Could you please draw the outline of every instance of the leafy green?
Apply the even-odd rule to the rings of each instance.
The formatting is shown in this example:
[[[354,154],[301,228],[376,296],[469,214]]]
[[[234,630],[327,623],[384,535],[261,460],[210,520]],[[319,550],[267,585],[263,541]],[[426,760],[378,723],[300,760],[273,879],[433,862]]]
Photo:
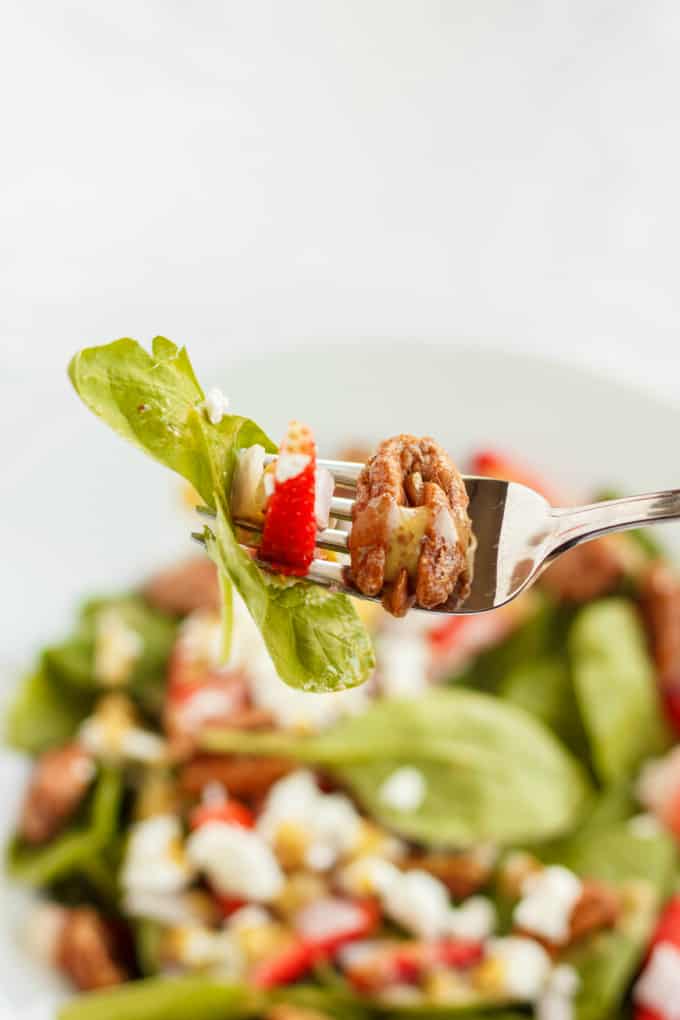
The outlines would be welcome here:
[[[141,639],[140,653],[133,662],[125,687],[148,712],[157,712],[162,705],[167,660],[176,637],[177,624],[166,615],[152,608],[136,595],[124,595],[92,600],[83,606],[74,631],[64,642],[48,647],[43,654],[45,669],[63,686],[77,692],[92,692],[98,685],[95,669],[95,653],[98,622],[103,613],[114,612],[120,616],[122,623]]]
[[[579,971],[581,986],[575,1004],[575,1020],[607,1020],[621,1001],[644,953],[660,907],[671,886],[676,858],[675,846],[671,837],[663,834],[649,837],[636,836],[626,824],[622,824],[581,832],[551,851],[551,858],[584,876],[602,880],[619,886],[624,899],[623,914],[614,929],[600,933],[571,948],[564,958]]]
[[[220,569],[232,579],[262,634],[278,673],[288,683],[308,691],[335,690],[354,686],[362,682],[376,664],[370,637],[361,624],[351,600],[344,595],[332,594],[317,585],[272,574],[260,570],[236,540],[227,519],[226,509],[219,499],[214,537],[208,528],[205,535],[208,552]]]
[[[225,1020],[258,1015],[245,988],[200,976],[183,978],[151,978],[80,996],[64,1006],[58,1014],[58,1020],[188,1020]]]
[[[13,748],[32,754],[38,754],[67,742],[74,735],[82,721],[89,712],[93,699],[85,692],[71,690],[52,676],[46,664],[42,662],[36,670],[24,679],[10,708],[6,723],[6,739]]]
[[[73,826],[44,846],[29,846],[16,836],[12,841],[7,850],[7,868],[11,876],[33,886],[43,886],[84,868],[106,850],[113,840],[118,828],[118,819],[122,795],[122,779],[120,773],[112,769],[102,769],[94,790],[84,823]]]
[[[455,688],[430,692],[418,701],[376,700],[362,715],[342,720],[321,735],[302,739],[283,732],[264,734],[211,730],[203,735],[202,744],[211,751],[282,755],[327,768],[352,790],[371,816],[407,837],[427,844],[465,846],[485,839],[505,844],[545,839],[571,828],[583,810],[590,790],[582,770],[548,730],[522,710],[489,696]],[[382,801],[379,787],[399,765],[414,765],[425,777],[427,795],[415,811],[400,811]]]
[[[186,352],[160,336],[153,340],[151,355],[132,339],[123,339],[104,346],[86,349],[74,357],[68,370],[74,387],[87,406],[118,433],[191,482],[207,505],[218,510],[217,536],[206,530],[209,548],[222,573],[236,585],[263,634],[281,677],[290,685],[317,691],[352,686],[366,679],[374,665],[371,643],[349,600],[343,596],[321,591],[311,585],[277,579],[261,571],[239,547],[233,535],[226,498],[230,489],[238,450],[258,443],[271,453],[277,448],[251,420],[228,414],[215,426],[202,411],[204,396]]]
[[[581,757],[587,754],[587,742],[574,693],[568,664],[555,654],[524,662],[514,668],[507,676],[501,685],[499,692],[501,697],[523,709],[540,720],[549,728],[571,749]]]
[[[667,740],[667,733],[657,694],[654,669],[648,654],[643,630],[633,605],[624,599],[612,598],[593,603],[583,608],[575,619],[568,642],[574,682],[574,688],[590,743],[596,771],[604,782],[615,781],[632,773],[646,757],[662,750]]]

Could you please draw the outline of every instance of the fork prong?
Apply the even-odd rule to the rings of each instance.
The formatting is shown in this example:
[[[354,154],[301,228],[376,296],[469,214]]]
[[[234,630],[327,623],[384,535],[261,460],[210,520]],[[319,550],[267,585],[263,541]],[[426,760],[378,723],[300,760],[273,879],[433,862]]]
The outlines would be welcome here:
[[[317,532],[315,544],[317,547],[334,551],[345,552],[348,546],[348,533],[330,528]],[[235,523],[239,528],[258,537],[261,537],[261,528],[250,522],[244,522],[237,520]]]

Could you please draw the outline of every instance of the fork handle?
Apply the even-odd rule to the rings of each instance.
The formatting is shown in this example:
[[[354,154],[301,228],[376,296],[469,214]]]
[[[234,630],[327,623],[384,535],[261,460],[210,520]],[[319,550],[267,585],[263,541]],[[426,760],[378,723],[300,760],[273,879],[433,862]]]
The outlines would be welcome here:
[[[680,489],[673,489],[569,508],[553,508],[551,515],[555,524],[553,535],[553,553],[560,553],[577,544],[611,533],[680,519]]]

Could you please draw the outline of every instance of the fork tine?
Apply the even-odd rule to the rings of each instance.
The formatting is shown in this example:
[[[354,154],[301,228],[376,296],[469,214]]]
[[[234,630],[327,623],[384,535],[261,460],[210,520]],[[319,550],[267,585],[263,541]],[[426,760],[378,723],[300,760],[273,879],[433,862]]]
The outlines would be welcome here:
[[[348,545],[348,536],[347,532],[336,530],[331,528],[317,532],[315,545],[318,547],[335,551],[346,552]],[[236,525],[241,529],[259,537],[261,536],[261,528],[250,522],[235,521]]]

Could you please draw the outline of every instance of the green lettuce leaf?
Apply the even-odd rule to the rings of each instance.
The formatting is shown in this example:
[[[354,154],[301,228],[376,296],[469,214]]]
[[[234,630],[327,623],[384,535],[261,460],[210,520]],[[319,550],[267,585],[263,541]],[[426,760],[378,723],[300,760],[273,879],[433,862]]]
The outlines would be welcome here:
[[[589,740],[596,772],[604,782],[615,782],[636,770],[645,758],[661,751],[666,746],[668,737],[657,693],[654,668],[648,653],[643,629],[633,605],[624,599],[610,598],[586,606],[578,614],[571,629],[568,644],[576,696]]]
[[[50,672],[45,663],[41,663],[35,671],[27,676],[20,685],[7,717],[5,729],[6,741],[15,749],[36,755],[67,742],[74,736],[80,724],[89,713],[94,699],[85,692],[72,690],[58,681]]]
[[[199,976],[182,978],[151,978],[125,984],[112,989],[82,995],[63,1006],[58,1015],[58,1020],[188,1020],[231,1020],[235,1018],[258,1016],[253,1009],[251,996],[244,987]]]
[[[16,836],[9,844],[6,861],[9,874],[18,880],[34,886],[44,886],[86,868],[88,863],[94,860],[110,846],[116,834],[122,797],[122,778],[119,772],[113,769],[102,769],[91,797],[85,821],[73,825],[46,845],[35,847],[26,844]]]
[[[554,654],[524,662],[512,669],[500,686],[500,696],[535,716],[549,728],[580,758],[588,757],[588,745],[574,692],[568,662]]]
[[[304,739],[281,732],[265,734],[210,730],[201,738],[204,748],[214,751],[281,755],[326,768],[353,791],[369,815],[394,830],[422,844],[464,846],[487,840],[507,844],[546,839],[570,829],[581,815],[589,796],[589,784],[580,766],[537,720],[499,699],[466,690],[452,688],[430,692],[417,701],[376,700],[361,716],[344,719],[322,734]],[[386,778],[400,765],[412,765],[422,772],[427,785],[424,801],[415,811],[400,811],[384,803],[379,791]]]
[[[133,340],[125,339],[100,347],[86,349],[74,357],[68,370],[74,387],[87,406],[118,433],[191,482],[207,505],[218,510],[217,534],[206,531],[209,550],[223,574],[223,586],[230,580],[240,591],[267,644],[279,674],[290,685],[316,691],[348,687],[364,681],[374,666],[373,647],[348,598],[321,590],[312,585],[281,580],[260,570],[239,547],[233,535],[226,497],[230,489],[238,450],[258,443],[272,453],[276,448],[254,422],[239,416],[226,415],[217,426],[210,422],[201,408],[204,396],[185,351],[163,338],[156,337],[150,354]]]

